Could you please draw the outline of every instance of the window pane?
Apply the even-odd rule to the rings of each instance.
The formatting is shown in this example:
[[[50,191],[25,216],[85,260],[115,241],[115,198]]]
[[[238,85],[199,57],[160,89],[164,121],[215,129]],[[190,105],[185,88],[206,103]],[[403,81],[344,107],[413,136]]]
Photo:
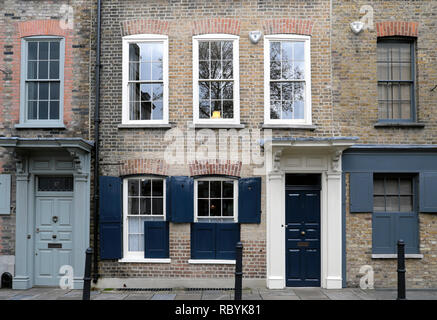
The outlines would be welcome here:
[[[39,61],[38,64],[38,78],[41,79],[48,79],[48,61]]]
[[[384,195],[384,180],[382,179],[374,179],[374,194],[383,195]]]
[[[212,60],[210,63],[210,78],[213,79],[222,79],[222,62],[219,60]]]
[[[391,178],[387,178],[386,180],[386,184],[385,186],[386,190],[386,194],[391,195],[398,195],[399,190],[398,187],[398,179],[394,178],[396,179]]]
[[[397,211],[399,211],[399,197],[397,196],[386,196],[386,211],[392,212]]]
[[[223,118],[228,119],[232,119],[233,117],[233,101],[228,100],[224,100],[226,101],[223,101]]]
[[[140,120],[140,102],[131,102],[130,105],[130,120]]]
[[[233,60],[233,42],[231,41],[223,41],[222,44],[222,59],[225,60]]]
[[[208,198],[209,196],[209,181],[199,181],[197,182],[198,186],[198,198]]]
[[[48,101],[39,101],[39,119],[46,120],[48,119]]]
[[[162,62],[163,60],[163,43],[150,43],[149,45],[151,49],[151,57],[152,61],[158,61]]]
[[[163,196],[163,180],[152,180],[152,196]]]
[[[204,41],[200,41],[199,44],[199,60],[209,60],[209,42]]]
[[[298,100],[300,101],[304,101],[305,99],[305,83],[300,82],[296,82],[295,84],[294,82],[294,92],[293,90],[294,97],[294,101]]]
[[[159,101],[154,101],[152,105],[152,120],[162,120],[163,118],[163,103]]]
[[[281,63],[279,62],[271,62],[270,65],[270,77],[272,80],[276,80],[281,79]]]
[[[133,102],[134,101],[140,101],[140,92],[141,92],[140,88],[140,84],[136,83],[132,83],[130,84],[129,85],[129,101]]]
[[[232,181],[223,181],[223,197],[226,198],[233,198],[233,192],[234,182]]]
[[[293,100],[294,97],[293,94],[294,83],[290,82],[285,82],[283,83],[282,84],[282,99],[285,100]]]
[[[198,216],[208,216],[209,214],[208,208],[209,206],[209,201],[204,199],[199,199],[198,202]]]
[[[58,42],[50,42],[50,59],[53,60],[59,60],[59,53],[60,43]]]
[[[270,85],[270,96],[271,100],[281,100],[281,90],[282,84],[277,82],[271,82]],[[287,85],[288,87],[288,84],[284,84]]]
[[[305,65],[303,61],[295,61],[294,64],[293,71],[293,75],[294,79],[298,79],[303,80],[305,76]]]
[[[131,251],[140,251],[140,235],[138,234],[129,234],[128,246],[128,250]]]
[[[232,79],[233,77],[233,62],[232,60],[230,61],[223,61],[223,65],[222,76],[223,79]]]
[[[128,201],[128,211],[130,215],[138,215],[139,213],[139,199],[137,198],[129,198]]]
[[[213,100],[217,100],[222,99],[222,86],[221,82],[210,82],[211,90],[211,99]]]
[[[400,111],[401,113],[400,118],[403,119],[411,119],[411,103],[409,102],[402,102],[400,107],[401,111]]]
[[[38,44],[37,42],[29,41],[28,44],[28,60],[37,60],[37,56]]]
[[[155,101],[162,101],[163,99],[163,84],[153,84],[152,87],[153,94],[152,96],[152,100]]]
[[[140,93],[141,95],[140,100],[143,101],[151,101],[152,99],[152,85],[150,84],[140,84]]]
[[[411,71],[411,64],[409,63],[401,63],[400,68],[400,79],[403,80],[412,80]]]
[[[31,120],[36,120],[38,115],[38,110],[37,112],[38,106],[38,102],[36,101],[29,101],[28,104],[28,119]]]
[[[210,197],[213,198],[220,198],[221,196],[221,181],[210,181]]]
[[[294,73],[293,67],[293,63],[290,61],[282,61],[282,79],[296,79]]]
[[[210,86],[209,82],[199,82],[199,99],[202,100],[208,99],[209,101],[210,95]]]
[[[143,215],[150,215],[152,214],[152,210],[151,205],[152,205],[151,200],[151,198],[141,198],[140,201],[140,214]]]
[[[140,64],[140,80],[152,80],[152,68],[151,63],[147,62],[143,62],[141,63]]]
[[[139,62],[140,54],[140,49],[138,45],[136,44],[129,44],[129,61],[132,62],[132,61]]]
[[[59,79],[59,62],[57,61],[51,61],[50,64],[50,79]]]
[[[281,43],[279,42],[270,42],[270,60],[273,61],[280,61],[281,59]]]
[[[280,44],[282,44],[282,61],[290,61],[290,63],[293,59],[293,43],[289,41],[284,41]]]
[[[50,82],[50,100],[59,100],[60,95],[60,83],[58,82]]]
[[[211,199],[210,202],[210,216],[213,217],[221,216],[221,200],[219,199]]]
[[[378,80],[390,80],[391,78],[389,75],[389,71],[387,62],[377,63]]]
[[[199,61],[199,79],[210,79],[210,72],[209,61]]]
[[[128,195],[131,196],[139,196],[139,180],[135,179],[129,179],[128,182]]]
[[[128,217],[128,233],[139,233],[141,232],[140,225],[140,219],[137,217]]]
[[[38,62],[36,61],[29,61],[28,63],[27,78],[30,79],[37,79],[37,66]]]
[[[403,212],[412,212],[413,210],[413,205],[412,196],[401,196],[400,199],[400,211]]]
[[[150,102],[141,102],[140,104],[141,108],[140,112],[141,116],[140,115],[140,120],[151,120],[152,112],[152,103]]]
[[[302,101],[296,100],[293,105],[294,119],[304,119],[304,102]]]
[[[282,109],[281,102],[279,101],[272,101],[270,105],[271,110],[270,111],[270,118],[273,119],[280,119],[281,115],[281,107]]]
[[[223,202],[223,216],[233,216],[233,199],[224,199]]]
[[[375,196],[373,200],[374,200],[374,211],[384,212],[385,210],[385,201],[384,196]]]
[[[149,179],[141,179],[141,196],[150,196],[151,194],[151,180]]]
[[[155,215],[163,215],[163,198],[153,198],[152,201],[152,214]]]
[[[57,101],[51,101],[50,104],[50,118],[51,120],[55,120],[59,119],[59,102]]]
[[[56,191],[54,192],[63,191],[73,191],[73,177],[71,176],[40,176],[38,179],[38,191]]]
[[[163,78],[163,66],[162,62],[153,62],[152,65],[152,80],[162,80]]]
[[[210,118],[210,104],[209,100],[207,101],[200,101],[199,110],[199,117],[202,119],[206,119]]]
[[[221,42],[219,41],[210,41],[210,48],[211,60],[221,60]]]
[[[39,60],[47,60],[48,58],[48,53],[49,43],[47,42],[39,42]]]
[[[291,101],[282,101],[282,119],[293,119],[293,102]]]
[[[294,60],[297,60],[304,61],[304,42],[295,42],[294,45]]]
[[[400,182],[400,194],[403,195],[411,195],[412,193],[412,183],[411,179],[401,179]]]
[[[27,92],[28,100],[37,100],[38,98],[38,90],[37,92],[38,87],[38,83],[34,82],[28,82],[27,85]]]
[[[140,64],[136,62],[130,62],[129,65],[129,80],[139,80],[139,66]]]

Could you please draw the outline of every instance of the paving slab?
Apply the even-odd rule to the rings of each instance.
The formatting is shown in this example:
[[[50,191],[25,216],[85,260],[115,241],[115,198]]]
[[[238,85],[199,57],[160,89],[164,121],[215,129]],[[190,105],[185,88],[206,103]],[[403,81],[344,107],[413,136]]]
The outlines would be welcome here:
[[[359,296],[355,294],[354,293],[354,292],[350,290],[340,289],[336,290],[326,289],[321,289],[324,295],[325,295],[331,300],[361,300]]]
[[[294,288],[294,291],[299,298],[303,300],[325,300],[330,299],[319,289],[321,288]]]
[[[261,295],[257,293],[245,294],[243,292],[242,299],[243,300],[262,300],[262,299]]]
[[[123,300],[150,300],[153,296],[153,294],[151,293],[143,293],[145,294],[139,293],[131,293],[133,294],[128,294],[128,296]]]
[[[177,294],[175,300],[201,300],[202,297],[202,293],[200,292],[192,292],[194,293],[186,292],[182,292]]]
[[[176,296],[176,294],[154,294],[152,298],[150,299],[153,300],[174,300]]]
[[[232,298],[230,292],[211,291],[206,291],[202,293],[202,295],[201,299],[204,300],[233,300],[234,296],[232,291]]]
[[[124,300],[128,295],[129,294],[113,293],[102,293],[90,298],[93,300]]]
[[[283,295],[265,294],[261,294],[262,300],[301,300],[298,296],[294,295]]]

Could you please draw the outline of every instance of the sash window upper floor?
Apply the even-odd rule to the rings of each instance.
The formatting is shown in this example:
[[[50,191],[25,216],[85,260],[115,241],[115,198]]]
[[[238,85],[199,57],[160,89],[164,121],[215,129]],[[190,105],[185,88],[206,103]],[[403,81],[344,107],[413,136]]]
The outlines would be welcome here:
[[[266,35],[264,38],[264,75],[265,109],[264,122],[268,125],[311,125],[311,75],[310,52],[310,37],[298,35]]]
[[[378,39],[377,50],[378,90],[379,121],[386,122],[412,122],[416,120],[415,93],[415,49],[413,40],[405,39],[383,39]]]
[[[20,123],[15,127],[45,127],[49,128],[60,127],[64,127],[63,120],[63,111],[64,63],[65,45],[64,38],[48,36],[36,36],[34,37],[27,37],[22,39],[21,64],[20,105]]]
[[[168,37],[163,35],[136,35],[123,37],[123,108],[122,123],[130,125],[153,124],[168,124]]]
[[[239,110],[239,37],[237,36],[222,34],[208,34],[193,37],[193,112],[195,124],[239,124],[240,119]]]

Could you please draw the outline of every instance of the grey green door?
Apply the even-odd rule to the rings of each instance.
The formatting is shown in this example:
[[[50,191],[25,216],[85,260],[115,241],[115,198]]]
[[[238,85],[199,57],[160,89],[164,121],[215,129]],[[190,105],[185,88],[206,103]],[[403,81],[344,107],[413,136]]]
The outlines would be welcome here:
[[[72,236],[73,214],[73,200],[72,193],[62,192],[51,192],[47,193],[37,193],[35,201],[35,265],[35,285],[48,286],[58,286],[61,275],[59,273],[61,266],[66,265],[73,265],[73,257],[72,253],[73,241]]]
[[[320,262],[320,190],[286,190],[286,230],[285,234],[286,238],[286,286],[293,287],[320,287],[320,275],[321,271]]]

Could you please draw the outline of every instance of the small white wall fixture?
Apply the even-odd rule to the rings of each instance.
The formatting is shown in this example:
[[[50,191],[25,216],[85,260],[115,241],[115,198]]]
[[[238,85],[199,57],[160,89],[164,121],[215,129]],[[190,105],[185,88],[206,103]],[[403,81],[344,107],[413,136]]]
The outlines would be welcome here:
[[[272,289],[281,289],[286,287],[286,273],[285,228],[281,227],[285,224],[285,174],[290,173],[312,173],[321,174],[321,246],[321,287],[329,289],[342,289],[342,200],[341,157],[342,151],[354,144],[355,139],[344,138],[318,141],[311,140],[305,141],[294,140],[288,141],[268,141],[265,146],[267,177],[266,182],[267,240],[267,288]]]

